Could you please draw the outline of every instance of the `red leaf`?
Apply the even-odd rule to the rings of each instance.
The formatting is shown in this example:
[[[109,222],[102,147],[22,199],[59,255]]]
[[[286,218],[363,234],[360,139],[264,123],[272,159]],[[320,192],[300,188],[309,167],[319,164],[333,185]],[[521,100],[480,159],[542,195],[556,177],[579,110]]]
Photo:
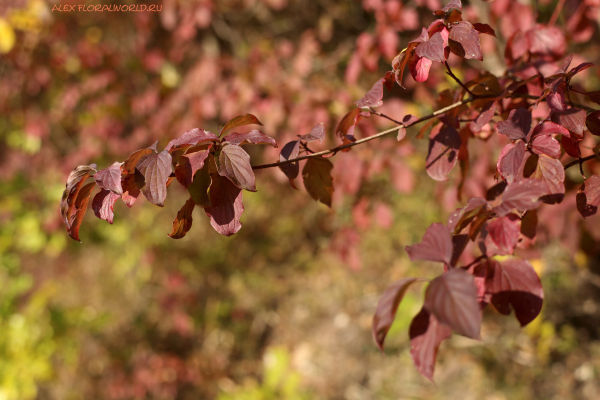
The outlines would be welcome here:
[[[272,138],[257,130],[253,130],[248,133],[240,134],[235,132],[228,135],[223,139],[233,145],[250,144],[269,144],[276,148],[278,147],[276,141]]]
[[[224,132],[229,129],[233,128],[252,124],[263,125],[254,115],[250,114],[244,114],[246,115],[236,117],[227,122],[224,127],[220,131],[219,137]]]
[[[524,108],[518,108],[510,111],[508,119],[505,121],[499,122],[496,126],[499,133],[504,135],[511,140],[519,140],[517,139],[525,140],[531,128],[532,116],[528,110]]]
[[[200,129],[194,127],[194,129],[187,131],[180,137],[176,139],[170,141],[164,149],[169,152],[174,149],[185,147],[189,147],[194,146],[202,142],[206,142],[217,141],[218,137],[214,133]]]
[[[403,80],[403,73],[408,63],[412,61],[414,54],[414,49],[418,46],[419,42],[411,42],[402,52],[395,57],[392,63],[392,67],[394,71],[396,81],[400,86],[404,88],[402,84]]]
[[[561,87],[558,87],[556,92],[552,92],[546,96],[546,101],[551,111],[556,112],[562,112],[568,109],[567,105],[565,101],[564,92]]]
[[[394,71],[387,71],[385,75],[383,79],[384,79],[384,82],[383,82],[386,88],[391,92],[393,89],[393,84],[395,79],[395,75]]]
[[[452,25],[449,35],[449,39],[460,44],[463,50],[462,54],[454,52],[466,59],[472,59],[483,60],[480,43],[479,32],[475,30],[472,24],[466,21],[461,21],[456,24]],[[450,48],[453,48],[452,44]]]
[[[334,189],[333,184],[333,180],[330,173],[333,168],[333,164],[328,160],[321,158],[323,157],[315,158],[317,157],[308,159],[303,169],[302,174],[305,188],[312,198],[323,203],[329,207],[331,207],[332,196]]]
[[[92,202],[92,208],[96,216],[97,217],[110,223],[113,224],[114,213],[113,210],[114,204],[121,196],[107,189],[103,189],[96,194]]]
[[[158,142],[157,140],[151,147],[144,149],[138,150],[130,155],[127,160],[123,163],[122,168],[122,177],[124,178],[128,175],[132,175],[135,173],[135,169],[141,158],[145,156],[156,152],[156,146]]]
[[[371,113],[361,111],[361,108],[355,108],[346,114],[340,121],[336,128],[335,134],[342,140],[349,139],[354,139],[354,131],[356,126],[360,120],[364,117],[368,117]]]
[[[551,136],[543,135],[539,136],[535,136],[531,143],[531,148],[533,152],[539,155],[544,154],[550,157],[555,158],[559,158],[561,155],[561,150],[559,142]]]
[[[526,37],[529,43],[529,51],[534,54],[546,55],[561,56],[565,53],[566,45],[565,37],[559,28],[553,27],[549,28],[538,25],[534,28],[526,32]]]
[[[97,172],[94,177],[98,186],[103,189],[109,190],[115,193],[120,197],[123,193],[121,182],[121,167],[122,163],[116,162],[111,166]]]
[[[519,218],[513,214],[510,214],[506,216],[497,218],[487,225],[487,229],[488,235],[485,242],[488,250],[487,256],[500,255],[506,255],[513,254],[515,248],[519,237]]]
[[[280,155],[280,161],[284,161],[297,158],[299,153],[300,140],[296,140],[287,143],[282,149]],[[290,182],[298,176],[299,172],[299,163],[297,162],[281,165],[279,167],[290,180]]]
[[[554,158],[549,157],[545,155],[540,155],[536,169],[532,177],[541,181],[547,186],[547,195],[543,197],[543,201],[549,204],[559,203],[563,201],[565,190],[564,184],[565,176],[564,167],[560,161]]]
[[[515,315],[522,326],[526,325],[537,317],[541,311],[544,297],[543,289],[539,278],[530,263],[524,260],[516,258],[512,258],[503,262],[489,261],[488,277],[486,284],[487,290],[491,295],[491,302],[498,311],[504,315],[509,315],[511,311],[511,305],[515,312]]]
[[[96,171],[96,164],[92,164],[88,166],[84,165],[76,167],[69,175],[67,180],[66,187],[63,193],[60,205],[61,214],[64,222],[68,230],[71,228],[71,219],[76,211],[75,204],[79,193],[83,184],[89,177],[94,175]]]
[[[412,77],[418,82],[424,82],[428,79],[429,71],[432,65],[432,61],[426,58],[422,58],[414,55],[412,61],[411,59],[409,67]]]
[[[307,142],[307,143],[310,142],[318,140],[320,144],[325,138],[325,132],[324,125],[323,123],[319,123],[314,127],[313,128],[309,134],[298,136],[303,140]]]
[[[504,147],[497,162],[497,168],[502,178],[506,180],[509,185],[523,177],[523,160],[526,149],[526,144],[520,140],[513,143],[510,143]]]
[[[586,111],[574,108],[572,108],[562,112],[553,112],[551,116],[553,122],[563,126],[572,134],[579,138],[583,138],[583,131],[586,119]]]
[[[250,156],[240,147],[236,145],[225,145],[222,149],[218,159],[218,174],[228,178],[238,187],[249,191],[256,192],[255,180],[255,176],[250,163]]]
[[[497,37],[493,28],[491,28],[488,24],[478,23],[474,23],[472,27],[480,33],[485,34],[487,34],[496,37]]]
[[[73,214],[69,218],[69,222],[67,230],[71,238],[80,242],[79,233],[80,226],[88,206],[90,196],[91,192],[95,185],[95,181],[82,187],[77,193],[77,195],[73,204]]]
[[[481,131],[485,125],[489,123],[492,119],[495,113],[496,109],[496,101],[492,101],[485,104],[480,113],[475,120],[470,123],[469,127],[473,133],[477,133]]]
[[[593,175],[584,182],[578,191],[576,199],[577,203],[577,209],[584,218],[594,215],[597,211],[600,204],[600,175]]]
[[[581,152],[579,146],[579,142],[580,140],[573,139],[569,137],[565,136],[564,135],[561,139],[561,144],[566,153],[572,157],[578,158],[581,157]]]
[[[210,154],[209,150],[203,150],[196,152],[182,155],[179,160],[178,164],[175,168],[175,176],[180,183],[186,188],[190,186],[197,171],[203,168],[205,161]]]
[[[373,337],[380,351],[383,351],[384,340],[394,320],[396,313],[398,307],[407,290],[412,283],[421,280],[417,278],[406,278],[395,282],[387,287],[386,289],[379,299],[375,313],[373,317],[372,328]]]
[[[439,322],[436,317],[423,308],[412,321],[409,330],[409,334],[411,341],[411,357],[416,368],[421,375],[433,381],[433,376],[437,354],[441,342],[451,336],[451,329],[447,326]]]
[[[573,76],[585,70],[596,66],[594,64],[590,62],[585,62],[573,68],[569,71],[567,75],[567,79],[571,79]]]
[[[206,165],[197,171],[193,177],[193,181],[192,182],[187,189],[190,194],[193,201],[198,205],[203,207],[207,207],[212,206],[208,191],[211,186],[211,174],[210,176],[208,165]]]
[[[122,198],[126,205],[131,208],[134,203],[137,199],[141,192],[136,182],[134,174],[130,174],[122,178],[122,183],[123,193]]]
[[[461,139],[459,133],[451,126],[445,125],[438,133],[434,133],[430,140],[428,154],[426,161],[426,170],[429,176],[435,180],[440,181],[448,181],[448,175],[455,165],[458,159],[458,152],[461,146]]]
[[[596,91],[588,92],[587,94],[589,97],[590,101],[591,101],[597,104],[600,104],[600,90]]]
[[[449,271],[431,281],[425,293],[425,302],[424,307],[430,312],[442,323],[447,325],[459,334],[478,340],[480,339],[481,315],[478,302],[477,293],[477,289],[475,285],[473,276],[460,269],[450,269]]]
[[[427,230],[421,242],[405,248],[411,261],[423,260],[428,261],[441,262],[447,265],[450,265],[453,252],[452,236],[449,228],[441,223],[433,223]]]
[[[153,204],[163,207],[167,194],[167,183],[171,170],[171,156],[167,150],[164,150],[160,153],[155,153],[147,155],[141,158],[136,168],[136,183],[145,198]]]
[[[195,207],[195,201],[190,197],[186,202],[182,208],[181,208],[173,222],[173,226],[172,231],[168,236],[175,239],[183,238],[186,234],[191,228],[193,219],[192,217],[192,213]]]
[[[446,29],[436,33],[427,40],[422,42],[416,47],[415,52],[417,56],[441,63],[445,62],[446,58],[444,49],[448,44],[448,33]]]
[[[382,78],[378,80],[366,94],[365,96],[354,103],[357,107],[362,108],[377,107],[383,104],[382,97],[383,99],[383,86],[386,80]]]
[[[502,203],[492,210],[499,216],[503,216],[509,213],[512,209],[516,209],[521,212],[528,210],[537,208],[541,203],[540,198],[548,193],[548,189],[545,184],[535,179],[524,179],[517,181],[507,187],[503,194]]]
[[[211,174],[212,182],[209,195],[212,206],[204,208],[205,212],[210,218],[210,222],[214,229],[219,233],[226,236],[230,236],[239,231],[242,225],[240,218],[244,211],[242,190],[237,187],[228,179],[217,174]]]
[[[600,136],[600,111],[595,111],[587,115],[586,121],[586,125],[588,129],[593,135]]]

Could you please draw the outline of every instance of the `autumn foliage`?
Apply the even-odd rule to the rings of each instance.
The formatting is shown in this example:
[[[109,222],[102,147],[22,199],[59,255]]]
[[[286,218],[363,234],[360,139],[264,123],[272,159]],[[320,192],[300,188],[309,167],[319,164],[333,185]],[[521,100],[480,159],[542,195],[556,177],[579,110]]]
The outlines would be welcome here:
[[[428,261],[440,264],[440,275],[432,279],[405,278],[391,284],[382,294],[373,318],[372,335],[381,351],[399,305],[410,286],[427,282],[423,307],[410,324],[411,354],[417,370],[432,380],[438,347],[453,332],[479,341],[483,311],[489,305],[504,316],[513,313],[522,327],[535,319],[542,309],[544,294],[538,275],[530,263],[514,253],[533,245],[538,227],[547,222],[538,220],[538,209],[566,204],[586,218],[595,214],[600,204],[600,174],[584,175],[583,163],[597,164],[599,148],[590,135],[600,136],[600,110],[570,100],[573,93],[584,95],[589,104],[600,104],[600,91],[589,91],[571,82],[578,74],[595,66],[590,62],[572,63],[573,56],[567,53],[567,37],[562,29],[554,26],[555,18],[547,24],[537,23],[524,30],[514,29],[506,40],[504,56],[508,68],[500,77],[481,69],[463,83],[449,65],[450,56],[480,62],[486,55],[480,36],[497,37],[494,27],[466,19],[460,0],[453,0],[434,13],[438,18],[392,60],[392,69],[379,79],[335,127],[309,126],[281,148],[278,162],[253,166],[246,146],[257,145],[278,146],[274,138],[255,128],[246,133],[235,132],[236,128],[262,125],[256,116],[248,114],[232,118],[216,133],[193,127],[159,151],[157,143],[101,170],[94,164],[79,166],[69,175],[60,208],[69,236],[79,241],[79,228],[90,201],[95,216],[113,224],[113,204],[120,199],[131,208],[140,194],[153,204],[163,207],[169,187],[175,180],[190,193],[174,220],[170,238],[183,238],[192,226],[192,210],[201,206],[213,228],[222,235],[232,236],[242,228],[243,190],[257,191],[255,171],[278,166],[295,189],[300,175],[305,189],[312,198],[330,207],[335,186],[331,156],[350,151],[352,147],[395,133],[398,141],[405,140],[408,127],[426,121],[416,137],[430,137],[425,161],[427,174],[436,181],[446,181],[459,163],[460,173],[456,191],[461,199],[472,173],[471,166],[479,156],[478,148],[498,134],[503,145],[495,150],[496,184],[480,190],[482,195],[463,200],[464,206],[452,212],[445,223],[434,223],[427,229],[421,242],[405,248],[411,261]],[[444,69],[456,86],[439,94],[436,111],[426,116],[387,116],[374,109],[383,105],[384,88],[405,87],[408,73],[417,82],[427,82],[436,65]],[[355,131],[363,119],[376,116],[393,121],[397,127],[358,139]],[[578,166],[585,182],[579,187],[566,177],[565,170]],[[312,150],[324,141],[330,129],[340,144],[327,150]],[[356,51],[360,59],[364,54],[365,44]],[[584,35],[582,27],[569,34]],[[583,156],[585,149],[592,149],[594,154]],[[91,197],[96,184],[101,190]]]

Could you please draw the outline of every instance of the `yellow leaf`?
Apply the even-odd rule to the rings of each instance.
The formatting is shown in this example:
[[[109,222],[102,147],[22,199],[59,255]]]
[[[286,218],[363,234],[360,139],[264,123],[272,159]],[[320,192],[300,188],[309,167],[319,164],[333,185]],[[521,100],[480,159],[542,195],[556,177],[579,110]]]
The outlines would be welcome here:
[[[13,47],[15,43],[15,33],[11,25],[7,21],[0,17],[0,53],[8,53]]]

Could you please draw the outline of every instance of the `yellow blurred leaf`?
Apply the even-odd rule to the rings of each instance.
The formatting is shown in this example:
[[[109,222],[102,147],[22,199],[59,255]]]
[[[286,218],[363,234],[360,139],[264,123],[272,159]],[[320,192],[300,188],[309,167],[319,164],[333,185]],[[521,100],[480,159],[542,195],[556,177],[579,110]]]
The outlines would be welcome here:
[[[14,46],[16,37],[15,38],[15,33],[11,25],[7,21],[0,17],[0,53],[4,54],[9,52]]]

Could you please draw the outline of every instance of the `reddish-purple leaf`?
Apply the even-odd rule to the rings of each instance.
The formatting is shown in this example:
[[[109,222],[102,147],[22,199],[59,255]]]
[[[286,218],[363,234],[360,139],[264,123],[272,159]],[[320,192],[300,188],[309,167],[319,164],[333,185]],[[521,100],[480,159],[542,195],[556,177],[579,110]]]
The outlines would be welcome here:
[[[416,368],[421,375],[433,381],[433,376],[437,354],[441,343],[443,341],[451,336],[451,329],[447,326],[439,322],[435,316],[424,308],[419,312],[412,320],[409,330],[409,334],[411,341],[411,357]]]
[[[587,94],[589,97],[590,101],[591,101],[597,104],[600,104],[600,90],[596,91],[588,92]]]
[[[384,79],[384,82],[383,83],[388,90],[389,91],[391,92],[393,88],[393,84],[395,79],[395,75],[394,71],[387,71],[385,75],[383,79]]]
[[[512,258],[501,262],[490,261],[488,265],[488,278],[486,282],[487,291],[491,294],[491,302],[498,311],[504,315],[509,315],[511,311],[511,307],[515,311],[515,315],[521,326],[525,326],[536,318],[541,311],[544,297],[543,289],[539,278],[530,263],[524,260],[516,258]]]
[[[280,161],[284,161],[294,159],[298,157],[299,151],[300,140],[296,140],[287,143],[282,149],[280,155]],[[299,162],[287,163],[289,164],[280,165],[279,167],[290,180],[293,187],[295,187],[292,182],[298,176],[299,172]]]
[[[512,209],[516,209],[521,212],[528,210],[537,208],[541,203],[540,198],[548,193],[547,185],[535,179],[524,179],[517,181],[507,187],[503,194],[502,203],[492,210],[498,215],[503,216],[509,213]]]
[[[523,177],[523,160],[526,150],[526,146],[524,142],[520,140],[505,146],[502,151],[497,162],[497,168],[502,178],[506,180],[509,185]]]
[[[428,59],[423,57],[419,57],[415,54],[410,62],[409,67],[411,74],[415,80],[415,81],[420,82],[424,82],[428,79],[429,73],[432,63],[432,61]]]
[[[572,136],[568,130],[562,126],[550,121],[545,121],[540,124],[536,125],[534,129],[530,132],[527,138],[527,141],[530,141],[531,137],[535,137],[539,135],[548,135],[559,134],[568,137]]]
[[[588,129],[593,135],[600,136],[600,111],[595,111],[587,115],[586,121],[586,125]]]
[[[461,139],[459,133],[452,126],[445,125],[439,132],[435,133],[430,137],[429,148],[426,163],[426,170],[429,176],[435,180],[440,181],[448,181],[448,175],[455,165],[458,159],[458,152],[461,146]]]
[[[553,112],[551,116],[552,121],[566,128],[572,134],[579,138],[583,138],[583,131],[586,119],[586,111],[574,108],[572,108],[562,112]]]
[[[68,230],[71,228],[71,218],[76,211],[75,206],[76,200],[83,184],[88,178],[96,173],[96,164],[92,164],[88,166],[83,165],[76,168],[70,173],[67,180],[66,187],[63,193],[60,205],[61,214],[64,222]]]
[[[233,145],[252,144],[268,144],[276,148],[278,147],[276,141],[272,138],[263,133],[258,130],[253,130],[248,133],[240,134],[235,132],[228,135],[223,139]]]
[[[471,122],[469,126],[473,133],[477,133],[481,131],[485,125],[489,123],[493,117],[495,113],[496,109],[496,101],[492,101],[485,104],[482,109],[481,112],[474,121]]]
[[[227,122],[220,131],[219,137],[224,132],[229,129],[241,126],[250,125],[250,124],[263,125],[257,118],[257,117],[251,114],[244,114],[246,115],[236,117]]]
[[[94,177],[98,186],[103,189],[109,190],[115,193],[120,197],[123,193],[121,182],[121,167],[122,163],[116,162],[114,164],[107,168],[97,172]]]
[[[321,202],[331,208],[332,196],[334,190],[333,183],[333,179],[330,174],[330,173],[333,168],[333,164],[328,160],[321,157],[308,159],[303,169],[302,174],[304,185],[307,191],[313,199]]]
[[[366,94],[364,97],[355,102],[355,105],[360,108],[378,107],[383,104],[382,97],[383,99],[383,85],[385,80],[382,78],[378,80]]]
[[[110,223],[113,224],[114,212],[113,210],[114,204],[121,196],[107,189],[103,189],[96,194],[92,202],[92,208],[96,216],[97,217]]]
[[[575,75],[585,70],[596,66],[594,64],[590,62],[585,62],[575,67],[570,70],[569,71],[567,75],[567,79],[570,79]]]
[[[136,182],[134,174],[129,174],[122,178],[122,183],[121,181],[123,192],[122,199],[130,209],[139,196],[141,192]]]
[[[141,158],[136,168],[136,182],[145,198],[153,204],[163,207],[167,194],[167,183],[171,170],[171,164],[172,160],[171,156],[167,150],[164,150],[160,153],[155,153],[147,155]]]
[[[499,122],[496,126],[499,133],[504,135],[511,140],[519,140],[517,139],[525,140],[531,128],[532,116],[528,110],[524,108],[518,108],[510,111],[508,119],[505,121]]]
[[[427,230],[421,242],[405,248],[411,261],[415,261],[420,260],[440,262],[450,265],[452,257],[453,249],[452,237],[450,229],[446,226],[440,223],[433,223]]]
[[[139,150],[138,150],[130,155],[127,160],[123,163],[122,168],[122,177],[124,178],[128,175],[132,175],[135,173],[135,169],[141,158],[145,156],[156,152],[156,148],[158,141],[148,148]]]
[[[208,142],[217,141],[218,137],[214,133],[200,129],[194,127],[194,129],[187,131],[180,137],[176,139],[170,141],[164,149],[169,152],[173,149],[194,146],[202,142]]]
[[[192,213],[195,207],[195,203],[193,199],[189,198],[184,205],[180,210],[177,215],[173,222],[172,232],[168,236],[175,239],[183,238],[186,234],[191,228],[193,219],[192,217]]]
[[[533,152],[539,155],[544,154],[550,157],[555,158],[560,158],[561,154],[561,150],[559,142],[551,136],[545,135],[539,135],[534,137],[531,143],[531,148]]]
[[[563,136],[561,139],[561,144],[566,153],[572,157],[578,158],[581,157],[581,151],[579,146],[579,142],[580,140],[569,138],[571,137]]]
[[[454,53],[467,59],[472,59],[483,60],[480,43],[479,32],[475,30],[472,24],[466,21],[461,21],[456,24],[452,25],[449,35],[449,40],[459,43],[462,47],[462,51],[456,52],[451,44],[450,46]]]
[[[560,29],[555,27],[548,28],[541,25],[536,25],[536,27],[526,32],[526,37],[529,43],[529,51],[534,54],[545,55],[561,56],[565,53],[566,45],[565,37]]]
[[[452,235],[453,249],[453,253],[451,261],[451,265],[454,266],[456,265],[460,257],[464,251],[466,247],[469,242],[469,234],[460,234],[458,235]]]
[[[497,37],[493,28],[491,28],[488,24],[480,23],[473,23],[473,28],[479,32],[479,33],[486,34],[496,37]]]
[[[211,174],[212,182],[209,193],[212,206],[204,208],[205,212],[210,218],[210,223],[217,232],[225,236],[231,236],[240,230],[242,225],[240,218],[244,211],[242,190],[237,187],[228,179],[217,174]]]
[[[448,218],[447,225],[451,232],[456,235],[460,233],[478,214],[484,210],[487,212],[490,209],[487,202],[484,198],[476,197],[468,200],[466,207],[456,209]]]
[[[314,127],[313,128],[309,134],[301,135],[299,135],[300,139],[306,141],[307,143],[310,142],[318,140],[320,144],[325,138],[325,132],[324,125],[323,123],[319,123]]]
[[[441,32],[437,32],[427,40],[421,43],[416,47],[415,52],[417,56],[428,59],[432,61],[444,63],[446,59],[445,51],[444,50],[448,43],[448,31],[444,28]]]
[[[383,351],[384,340],[393,322],[399,305],[406,292],[412,283],[421,280],[417,278],[404,278],[389,285],[379,299],[372,323],[372,331],[373,337],[380,351]]]
[[[487,229],[488,235],[486,239],[486,246],[488,250],[487,256],[498,255],[506,255],[513,254],[515,248],[519,237],[519,220],[517,216],[513,214],[509,214],[506,216],[497,218],[487,225]],[[491,249],[494,253],[489,253]]]
[[[551,111],[556,112],[562,112],[568,109],[565,99],[564,92],[561,87],[558,87],[556,92],[552,92],[546,96],[546,101]]]
[[[414,50],[418,45],[420,43],[412,41],[414,42],[409,43],[406,49],[405,49],[395,57],[392,63],[392,67],[394,71],[396,81],[403,89],[403,74],[406,67],[413,58],[414,54]]]
[[[543,197],[543,201],[550,204],[559,203],[563,201],[565,190],[564,184],[565,176],[564,167],[560,161],[545,155],[540,155],[538,160],[537,167],[532,177],[541,181],[547,186],[547,195]]]
[[[182,155],[179,160],[178,164],[175,168],[175,176],[180,183],[186,188],[190,186],[197,171],[203,168],[205,161],[210,154],[209,150],[203,150],[196,152]]]
[[[220,175],[228,178],[238,187],[249,191],[256,192],[255,180],[255,176],[250,163],[250,156],[240,147],[236,145],[228,145],[223,147],[218,159],[218,172]]]
[[[584,182],[578,191],[576,199],[577,205],[577,209],[584,218],[595,215],[600,205],[600,175],[593,175]]]
[[[85,214],[88,205],[91,192],[95,185],[95,181],[82,187],[78,192],[73,204],[73,214],[69,218],[69,222],[67,226],[67,230],[71,238],[75,240],[80,241],[79,235],[79,231],[81,223]]]
[[[478,340],[480,339],[481,313],[479,307],[477,295],[477,289],[475,285],[473,276],[460,269],[453,268],[431,281],[425,293],[425,302],[424,307],[438,319],[442,323],[447,325],[459,334]]]

